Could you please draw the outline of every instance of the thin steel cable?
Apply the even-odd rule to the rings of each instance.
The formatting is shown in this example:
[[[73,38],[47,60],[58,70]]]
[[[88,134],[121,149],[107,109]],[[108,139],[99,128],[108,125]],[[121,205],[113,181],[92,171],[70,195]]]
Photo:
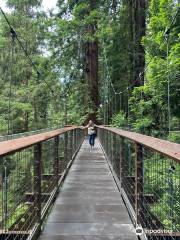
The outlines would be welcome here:
[[[31,58],[28,53],[18,36],[15,30],[12,26],[5,13],[1,7],[0,8],[1,12],[3,15],[10,29],[11,34],[14,36],[19,44],[24,53],[31,65],[33,67],[37,74],[38,78],[42,76],[41,72],[39,70],[36,65]],[[53,96],[54,94],[54,92],[48,82],[43,78],[41,79],[45,82],[49,89],[52,94]]]
[[[11,44],[11,59],[10,74],[10,79],[9,88],[9,92],[8,107],[8,134],[10,134],[10,124],[12,124],[11,121],[11,106],[12,90],[12,81],[13,67],[14,61],[13,63],[14,57],[14,37],[15,36],[11,35],[12,39]]]
[[[167,103],[168,107],[167,106],[168,110],[167,108],[168,115],[168,134],[170,134],[171,128],[171,113],[170,98],[170,84],[169,69],[169,35],[166,40],[167,42],[167,89],[168,101],[168,105]]]
[[[108,77],[111,83],[111,86],[113,90],[114,94],[120,94],[128,90],[126,87],[123,91],[117,92],[116,91],[113,84],[111,79],[110,76],[109,68],[107,62],[106,51],[104,45],[105,45],[103,41],[103,48],[105,55],[105,61],[107,69]],[[151,58],[146,65],[143,71],[139,73],[139,75],[135,82],[139,81],[138,80],[138,79],[142,79],[140,78],[145,74],[148,69],[150,65],[150,64],[154,58],[155,57],[151,57]],[[171,29],[178,15],[179,11],[179,7],[178,6],[176,13],[171,22],[169,28],[164,32],[164,36],[165,35],[170,33],[170,29]],[[127,87],[134,87],[135,84],[132,84]],[[164,43],[164,39],[163,41],[159,47],[160,49],[160,46]]]

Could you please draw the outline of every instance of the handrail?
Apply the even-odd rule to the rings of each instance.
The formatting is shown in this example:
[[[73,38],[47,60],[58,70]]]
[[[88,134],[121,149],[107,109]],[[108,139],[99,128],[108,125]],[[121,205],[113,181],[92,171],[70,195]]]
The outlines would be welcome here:
[[[32,130],[27,132],[15,133],[13,135],[13,133],[5,135],[0,135],[0,142],[5,141],[16,139],[22,137],[33,136],[31,135],[39,134],[52,131],[59,129],[60,129],[64,126],[59,125],[61,126],[52,127],[44,128],[36,130]]]
[[[138,133],[126,131],[112,127],[106,126],[97,126],[99,139],[102,147],[107,159],[115,180],[119,188],[135,226],[140,228],[143,236],[148,235],[158,237],[157,233],[160,229],[161,232],[159,236],[163,238],[170,237],[167,239],[179,239],[180,233],[180,226],[179,221],[180,212],[179,208],[180,200],[179,196],[180,182],[180,144],[175,143],[144,135]]]
[[[126,131],[112,127],[108,127],[104,126],[100,125],[102,126],[97,126],[98,128],[107,130],[117,134],[118,135],[126,138],[142,145],[165,155],[173,159],[178,162],[180,162],[180,144],[175,143],[164,140],[149,136],[133,132],[127,131]]]
[[[36,239],[36,238],[40,232],[41,226],[49,210],[52,205],[76,155],[84,139],[84,134],[82,128],[77,126],[66,126],[62,128],[46,132],[11,140],[0,142],[0,207],[2,211],[0,211],[0,227],[1,231],[0,235],[5,239],[15,238],[22,239]]]
[[[77,129],[79,129],[79,127],[75,126],[71,126],[69,127],[65,127],[61,129],[51,131],[44,133],[37,134],[30,136],[25,137],[21,137],[17,139],[9,140],[1,142],[0,143],[0,155],[1,157],[19,150],[21,150],[36,144],[48,140],[66,132]]]

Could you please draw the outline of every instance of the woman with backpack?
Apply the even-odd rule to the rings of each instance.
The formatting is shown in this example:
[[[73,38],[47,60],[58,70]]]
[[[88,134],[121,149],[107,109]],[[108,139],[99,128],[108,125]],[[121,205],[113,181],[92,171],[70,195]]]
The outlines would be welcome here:
[[[89,143],[92,149],[93,146],[94,148],[96,134],[95,127],[95,125],[92,121],[91,119],[88,124],[85,128],[88,128],[88,131]]]

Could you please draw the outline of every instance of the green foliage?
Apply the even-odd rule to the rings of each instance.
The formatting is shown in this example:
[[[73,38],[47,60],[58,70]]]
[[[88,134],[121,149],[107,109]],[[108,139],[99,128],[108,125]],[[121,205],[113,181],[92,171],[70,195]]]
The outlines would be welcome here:
[[[13,12],[7,15],[9,20],[15,29],[19,38],[28,54],[37,67],[40,73],[37,77],[36,69],[33,69],[32,65],[27,58],[16,40],[12,41],[8,26],[2,15],[0,19],[0,30],[1,34],[0,39],[0,89],[0,134],[7,134],[23,132],[47,127],[53,125],[58,122],[58,125],[63,125],[63,120],[61,121],[63,113],[59,113],[63,109],[59,107],[61,100],[60,98],[61,86],[56,66],[50,61],[50,57],[46,54],[48,50],[47,44],[49,40],[47,30],[50,26],[46,14],[40,11],[39,7],[41,2],[36,0],[32,1],[18,1],[12,0],[6,2]],[[56,120],[59,116],[59,121]]]
[[[168,135],[168,140],[173,142],[178,143],[180,144],[180,132],[171,132],[169,136]]]
[[[165,0],[157,1],[155,0],[150,2],[150,13],[149,22],[147,28],[147,33],[143,40],[146,52],[146,56],[147,62],[150,62],[147,68],[146,75],[146,81],[143,87],[135,88],[130,99],[131,119],[132,124],[136,130],[144,133],[151,134],[154,132],[159,132],[159,137],[162,131],[167,132],[168,130],[168,122],[170,117],[171,126],[171,130],[175,130],[179,129],[180,106],[179,97],[179,81],[178,79],[180,75],[179,66],[180,61],[179,43],[179,24],[178,26],[179,15],[175,18],[173,25],[171,24],[176,13],[177,9],[177,4],[175,4],[173,0],[163,1]],[[171,26],[169,38],[167,42],[163,33],[169,28],[167,27]],[[168,102],[168,80],[170,87],[169,91],[170,107],[170,115],[169,117]],[[168,45],[169,55],[167,51],[167,43]],[[172,120],[176,118],[176,121]]]
[[[26,50],[41,73],[39,77],[16,42],[12,42],[10,35],[9,28],[2,15],[0,19],[0,134],[15,133],[50,127],[54,125],[75,124],[81,125],[86,119],[89,113],[93,113],[93,105],[90,99],[88,85],[86,81],[86,71],[85,58],[87,54],[85,45],[97,40],[99,47],[99,85],[100,105],[98,113],[99,121],[116,127],[125,128],[129,125],[135,131],[151,135],[162,136],[162,132],[168,132],[168,121],[170,117],[171,123],[171,129],[176,131],[169,134],[168,140],[180,143],[179,127],[180,119],[180,107],[179,94],[180,84],[179,80],[180,74],[180,18],[178,14],[172,25],[173,19],[176,13],[178,4],[173,0],[150,0],[147,11],[148,15],[146,19],[147,27],[145,36],[139,42],[136,38],[140,32],[136,32],[137,23],[132,21],[134,10],[130,3],[136,3],[136,1],[122,1],[118,3],[112,0],[108,1],[72,0],[65,1],[59,0],[58,5],[59,10],[58,14],[48,14],[40,11],[41,0],[6,0],[12,11],[7,17],[13,25]],[[159,171],[165,159],[158,157],[150,156],[145,163],[149,186],[145,185],[145,192],[156,192],[159,196],[158,202],[150,210],[157,216],[168,229],[171,223],[167,218],[169,213],[160,202],[168,203],[169,197],[167,191],[163,193],[161,187],[167,174]],[[14,179],[10,178],[10,182],[14,180],[15,188],[8,191],[16,195],[15,199],[17,203],[24,192],[22,186],[26,178],[28,187],[30,187],[32,170],[29,161],[24,170],[21,163],[16,167],[14,156],[7,159],[7,171],[8,175],[29,170],[30,174],[22,174]],[[138,45],[144,46],[146,61],[145,81],[142,87],[134,87],[136,81],[135,76],[138,71],[136,64],[138,57]],[[49,173],[52,169],[52,163],[48,162],[48,148],[44,150],[46,162],[44,168],[44,173]],[[19,217],[26,211],[26,205],[24,209],[19,205],[15,214]],[[170,116],[168,109],[168,81],[170,88]],[[163,33],[171,27],[168,42]],[[176,201],[173,208],[176,212],[179,195],[175,194]],[[0,168],[1,174],[4,175],[4,163],[1,163]],[[153,168],[154,160],[158,160],[157,168]],[[11,221],[15,222],[16,218],[13,214]],[[134,160],[134,153],[131,148],[132,156]],[[93,26],[93,31],[87,30]],[[31,154],[27,158],[31,160]],[[175,185],[177,181],[175,177],[174,181]],[[12,206],[12,202],[7,203]],[[131,173],[135,170],[131,169]]]
[[[118,112],[120,113],[114,115],[112,118],[111,126],[112,125],[114,127],[118,127],[123,128],[127,126],[127,120],[124,112],[120,111],[122,112]]]
[[[174,163],[175,170],[172,172],[169,171],[171,164],[170,160],[158,154],[153,154],[153,152],[147,152],[144,156],[144,194],[152,194],[154,197],[154,202],[150,205],[149,209],[158,220],[164,225],[165,229],[172,229],[172,223],[176,228],[176,230],[180,228],[179,223],[180,220],[178,212],[179,212],[179,174],[180,166]],[[172,182],[172,189],[170,189],[170,178]],[[170,216],[172,213],[174,217],[173,216],[173,221]]]
[[[22,223],[24,219],[23,218],[24,214],[28,211],[29,207],[28,205],[24,204],[20,204],[16,209],[8,220],[7,223],[7,228],[11,228],[17,221],[18,219],[22,221]]]
[[[137,119],[135,123],[134,122],[133,126],[136,132],[138,132],[143,133],[148,135],[150,132],[152,128],[152,118],[150,117],[144,117],[141,119]]]

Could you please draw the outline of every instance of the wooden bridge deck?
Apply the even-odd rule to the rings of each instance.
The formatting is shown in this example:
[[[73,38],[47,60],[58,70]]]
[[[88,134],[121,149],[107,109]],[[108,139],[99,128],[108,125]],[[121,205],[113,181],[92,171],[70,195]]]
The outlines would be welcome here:
[[[122,200],[119,192],[98,141],[96,141],[96,145],[92,150],[89,146],[87,140],[85,140],[72,166],[60,192],[53,208],[48,218],[43,232],[39,240],[136,240],[137,238],[132,225],[125,206]]]

